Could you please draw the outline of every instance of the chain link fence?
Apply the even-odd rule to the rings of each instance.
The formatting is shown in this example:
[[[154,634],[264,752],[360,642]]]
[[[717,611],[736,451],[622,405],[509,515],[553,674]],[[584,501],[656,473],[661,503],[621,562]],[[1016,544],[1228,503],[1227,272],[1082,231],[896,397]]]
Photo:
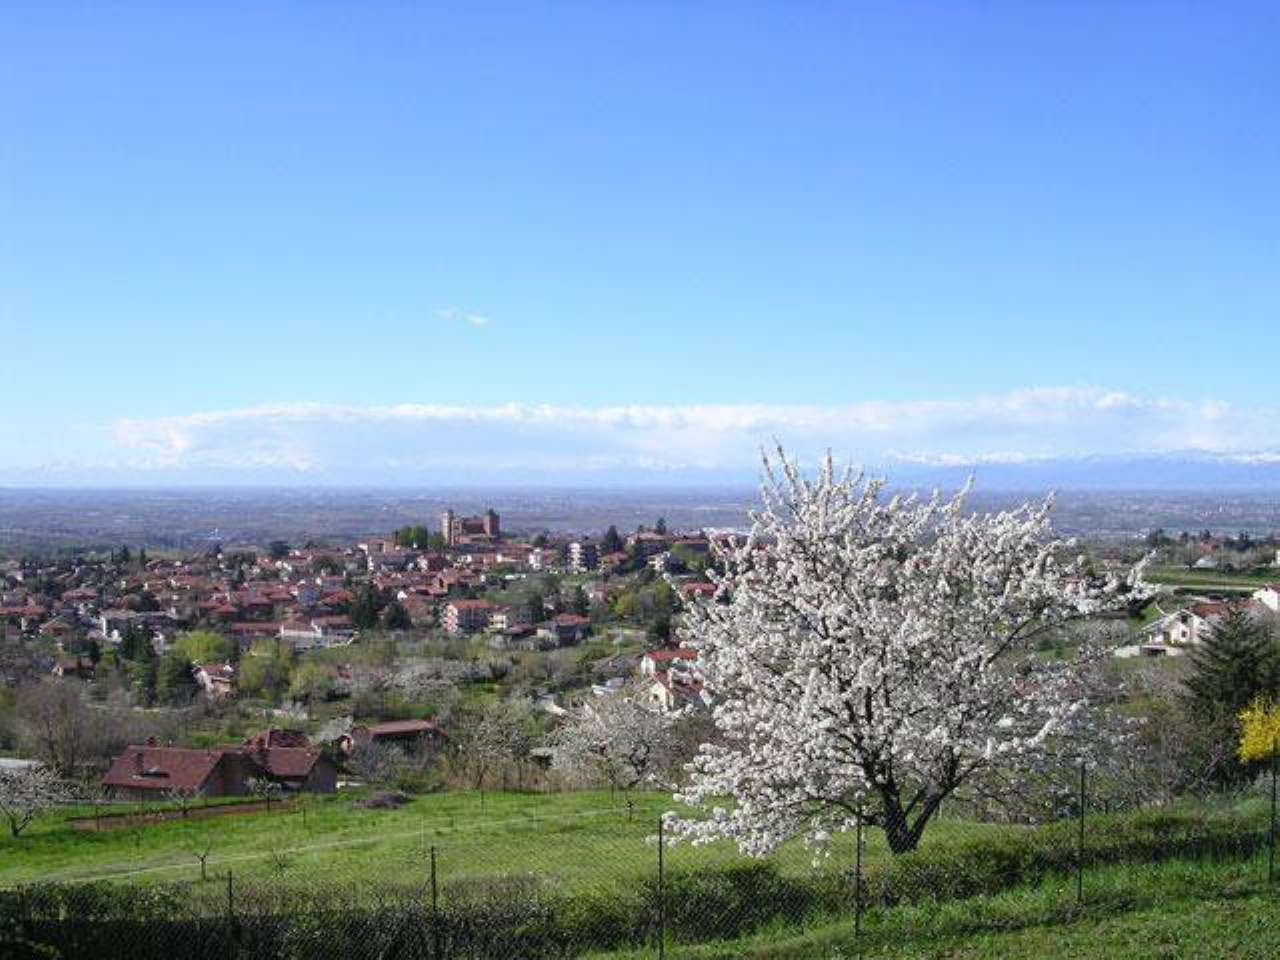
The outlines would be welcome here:
[[[795,842],[764,858],[744,858],[727,842],[697,847],[671,841],[660,818],[632,802],[574,814],[546,815],[536,808],[474,820],[424,820],[416,833],[377,838],[343,838],[264,849],[248,856],[129,872],[88,882],[34,883],[0,891],[0,953],[7,957],[253,958],[553,958],[619,950],[660,958],[686,945],[729,939],[768,929],[837,922],[861,936],[888,912],[915,909],[911,920],[925,933],[933,912],[920,906],[971,902],[1020,887],[1048,884],[1054,898],[1088,907],[1091,875],[1112,865],[1209,858],[1247,862],[1274,880],[1276,831],[1274,793],[1112,813],[1091,800],[1088,770],[1069,770],[1075,790],[1044,823],[1001,821],[975,797],[952,797],[930,821],[914,849],[902,850],[904,828],[869,800],[855,829],[835,837],[822,858]],[[343,857],[361,853],[362,869],[344,870]]]

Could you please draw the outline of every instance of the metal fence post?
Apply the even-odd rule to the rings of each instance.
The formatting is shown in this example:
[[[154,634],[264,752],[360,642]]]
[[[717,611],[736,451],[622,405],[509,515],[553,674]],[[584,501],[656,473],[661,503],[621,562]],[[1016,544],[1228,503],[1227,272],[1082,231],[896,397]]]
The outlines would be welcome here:
[[[1076,897],[1078,905],[1083,903],[1083,881],[1085,846],[1085,823],[1087,796],[1086,762],[1082,759],[1080,763],[1079,778],[1077,858]]]
[[[855,845],[855,938],[861,937],[862,929],[862,903],[863,899],[862,884],[864,830],[863,809],[863,803],[860,799],[858,806],[856,820]]]
[[[1268,874],[1268,883],[1274,882],[1276,857],[1277,807],[1277,776],[1280,769],[1280,750],[1273,750],[1272,761],[1272,774],[1270,816]]]
[[[432,927],[433,957],[439,959],[442,955],[440,922],[438,905],[437,856],[436,848],[433,844],[430,849],[430,879],[431,893]]]
[[[665,922],[666,918],[665,901],[665,873],[664,852],[665,840],[663,819],[660,815],[658,826],[658,881],[657,885],[658,897],[658,954],[659,960],[663,960],[665,956]]]

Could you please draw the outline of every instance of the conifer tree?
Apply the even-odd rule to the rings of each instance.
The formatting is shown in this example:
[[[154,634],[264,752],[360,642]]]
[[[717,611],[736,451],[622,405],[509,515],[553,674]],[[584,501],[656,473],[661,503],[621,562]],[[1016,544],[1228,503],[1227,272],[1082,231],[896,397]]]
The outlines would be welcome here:
[[[1239,713],[1258,697],[1273,696],[1280,684],[1280,647],[1268,626],[1241,609],[1234,609],[1224,616],[1213,627],[1202,643],[1192,648],[1189,654],[1191,672],[1184,682],[1186,708],[1207,732],[1208,754],[1203,765],[1213,780],[1224,785],[1238,785],[1248,781],[1255,771],[1241,760],[1234,747],[1239,737]]]
[[[1207,721],[1236,716],[1258,696],[1273,694],[1280,678],[1280,650],[1268,626],[1237,607],[1224,615],[1212,628],[1202,643],[1192,648],[1189,654],[1191,673],[1185,681],[1188,708],[1198,717]]]

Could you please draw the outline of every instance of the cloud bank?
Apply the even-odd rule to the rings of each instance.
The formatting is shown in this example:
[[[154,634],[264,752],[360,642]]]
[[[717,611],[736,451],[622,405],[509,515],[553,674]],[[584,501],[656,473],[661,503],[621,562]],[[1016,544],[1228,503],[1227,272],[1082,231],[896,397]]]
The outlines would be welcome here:
[[[829,448],[841,457],[876,468],[950,468],[1038,464],[1062,459],[1160,455],[1188,452],[1238,464],[1280,465],[1280,409],[1140,396],[1123,391],[1070,387],[1030,389],[954,400],[873,401],[842,406],[745,404],[572,406],[518,403],[482,406],[416,403],[381,405],[297,403],[119,420],[104,427],[96,459],[68,450],[58,470],[69,476],[82,469],[135,473],[160,479],[375,483],[490,482],[623,482],[629,480],[748,479],[755,474],[759,448],[777,438],[805,458]]]

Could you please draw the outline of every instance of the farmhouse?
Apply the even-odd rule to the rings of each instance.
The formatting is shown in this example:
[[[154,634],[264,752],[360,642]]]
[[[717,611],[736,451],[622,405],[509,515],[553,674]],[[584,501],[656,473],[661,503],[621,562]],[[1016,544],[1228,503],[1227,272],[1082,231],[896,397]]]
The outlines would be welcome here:
[[[1252,616],[1262,615],[1266,610],[1266,602],[1259,600],[1237,601],[1207,601],[1194,604],[1184,609],[1174,611],[1156,620],[1144,629],[1149,638],[1141,645],[1141,652],[1146,655],[1177,655],[1185,647],[1203,642],[1215,625],[1225,616],[1234,611],[1241,611]]]
[[[432,720],[403,720],[354,727],[349,734],[343,735],[338,742],[343,752],[349,753],[358,748],[373,745],[388,745],[411,749],[427,744],[432,744],[445,737],[443,730]]]
[[[231,664],[210,662],[193,667],[193,676],[196,683],[205,695],[211,699],[221,699],[235,695],[235,669]]]
[[[135,800],[164,798],[171,791],[184,791],[210,797],[242,795],[249,793],[248,780],[263,775],[262,769],[250,758],[236,749],[189,749],[148,745],[129,746],[122,755],[116,758],[101,781],[114,797]]]
[[[267,730],[237,746],[203,749],[162,747],[152,743],[130,746],[115,760],[101,782],[114,796],[126,799],[163,798],[171,791],[180,790],[211,797],[244,795],[250,792],[249,781],[256,778],[278,783],[287,791],[332,792],[336,789],[337,771],[335,764],[319,750],[309,746],[305,737],[297,731]]]

